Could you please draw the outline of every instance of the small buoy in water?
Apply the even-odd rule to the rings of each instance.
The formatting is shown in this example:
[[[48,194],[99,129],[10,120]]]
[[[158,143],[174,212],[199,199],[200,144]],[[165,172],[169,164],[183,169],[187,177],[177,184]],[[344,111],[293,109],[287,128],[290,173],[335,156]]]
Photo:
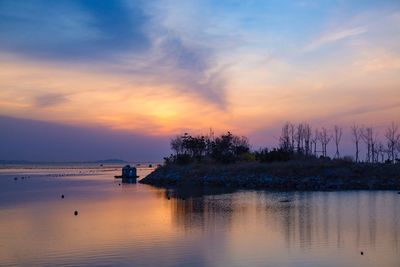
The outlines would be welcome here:
[[[148,167],[151,168],[152,168],[152,164],[149,164]]]
[[[14,177],[14,180],[18,180],[18,177]]]
[[[170,200],[170,197],[168,195],[167,199]]]
[[[397,193],[400,194],[400,191]]]
[[[61,196],[62,200],[64,197],[63,193]]]
[[[361,255],[364,255],[364,253],[365,252],[361,251]]]
[[[121,186],[121,183],[119,183],[119,186]]]
[[[78,215],[78,211],[75,211],[74,214],[76,217]]]

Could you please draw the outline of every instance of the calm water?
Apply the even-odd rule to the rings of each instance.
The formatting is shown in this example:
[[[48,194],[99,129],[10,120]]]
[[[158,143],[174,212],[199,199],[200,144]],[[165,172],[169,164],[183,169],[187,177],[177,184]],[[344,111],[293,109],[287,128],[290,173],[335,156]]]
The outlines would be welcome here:
[[[112,265],[139,266],[337,266],[367,267],[372,266],[400,267],[400,195],[393,191],[303,192],[229,191],[184,189],[169,191],[139,184],[131,185],[121,185],[112,177],[120,171],[114,167],[64,166],[52,166],[44,168],[0,168],[0,266],[52,266],[57,265],[74,266],[85,265],[108,266]],[[138,174],[143,178],[151,169],[140,169]],[[80,211],[78,216],[73,215],[75,210]],[[23,175],[31,178],[20,179]]]

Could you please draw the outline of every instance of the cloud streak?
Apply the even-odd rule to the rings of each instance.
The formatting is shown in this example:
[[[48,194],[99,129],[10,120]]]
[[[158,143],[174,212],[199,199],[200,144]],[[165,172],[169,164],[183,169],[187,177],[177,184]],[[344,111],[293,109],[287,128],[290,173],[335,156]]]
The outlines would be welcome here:
[[[57,93],[49,93],[41,95],[40,95],[34,98],[34,105],[37,107],[43,108],[55,106],[62,103],[67,102],[67,97],[66,99],[65,95]]]
[[[154,18],[150,10],[152,6],[141,1],[130,2],[121,0],[109,1],[83,0],[65,0],[55,1],[47,0],[29,1],[25,3],[9,0],[1,0],[0,5],[0,49],[35,60],[57,62],[63,64],[91,64],[93,69],[100,69],[106,72],[113,72],[117,75],[125,73],[138,80],[143,79],[156,86],[162,84],[170,85],[183,94],[198,96],[205,101],[215,104],[223,109],[226,105],[223,79],[220,71],[212,71],[215,53],[214,48],[199,43],[195,44],[184,41],[184,36],[162,24],[162,20]]]
[[[343,29],[335,31],[334,31],[324,34],[304,47],[303,50],[305,52],[316,50],[321,47],[327,45],[341,41],[345,39],[363,34],[367,32],[367,28],[365,27],[355,27],[353,28]]]

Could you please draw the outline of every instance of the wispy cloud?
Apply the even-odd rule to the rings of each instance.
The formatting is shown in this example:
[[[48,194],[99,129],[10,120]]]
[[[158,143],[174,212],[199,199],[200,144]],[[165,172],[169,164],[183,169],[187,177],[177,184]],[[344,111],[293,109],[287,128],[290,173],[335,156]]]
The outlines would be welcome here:
[[[130,1],[120,0],[108,1],[86,0],[60,0],[55,2],[50,0],[40,0],[25,3],[8,0],[0,0],[0,51],[19,55],[34,61],[49,61],[68,65],[81,64],[91,65],[91,69],[100,69],[105,72],[113,72],[117,75],[129,72],[129,79],[145,79],[156,86],[163,85],[169,85],[181,93],[195,96],[223,108],[226,104],[222,76],[219,72],[211,71],[214,67],[213,59],[216,54],[214,49],[205,42],[198,42],[188,41],[187,36],[175,29],[170,28],[163,23],[163,18],[156,18],[152,9],[155,4],[148,4],[143,1]],[[51,103],[50,98],[40,96],[37,105],[42,106]]]
[[[343,30],[334,31],[324,34],[311,42],[302,49],[306,52],[310,51],[315,50],[325,45],[326,45],[340,41],[351,37],[363,34],[367,32],[367,28],[365,27],[353,27],[355,28],[341,29]]]
[[[394,103],[375,104],[371,104],[369,105],[363,104],[357,107],[330,114],[326,116],[321,117],[316,121],[323,122],[324,122],[328,120],[336,120],[341,119],[344,117],[348,117],[353,118],[357,116],[366,114],[383,112],[383,111],[399,109],[400,107],[400,102],[392,102]]]
[[[65,95],[57,93],[48,93],[46,94],[40,95],[35,98],[34,101],[34,105],[38,107],[44,108],[57,105],[67,101],[67,99],[65,96]]]

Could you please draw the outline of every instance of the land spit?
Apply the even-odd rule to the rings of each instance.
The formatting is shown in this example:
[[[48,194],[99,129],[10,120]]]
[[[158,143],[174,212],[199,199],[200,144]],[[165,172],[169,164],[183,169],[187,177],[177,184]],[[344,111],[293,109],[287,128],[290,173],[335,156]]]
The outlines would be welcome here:
[[[144,184],[148,184],[160,187],[181,186],[217,186],[237,188],[292,190],[400,190],[400,164],[384,164],[358,163],[335,160],[306,160],[304,161],[293,161],[268,163],[250,162],[242,162],[234,164],[200,163],[195,163],[187,165],[170,164],[159,167],[153,172],[139,182]]]

